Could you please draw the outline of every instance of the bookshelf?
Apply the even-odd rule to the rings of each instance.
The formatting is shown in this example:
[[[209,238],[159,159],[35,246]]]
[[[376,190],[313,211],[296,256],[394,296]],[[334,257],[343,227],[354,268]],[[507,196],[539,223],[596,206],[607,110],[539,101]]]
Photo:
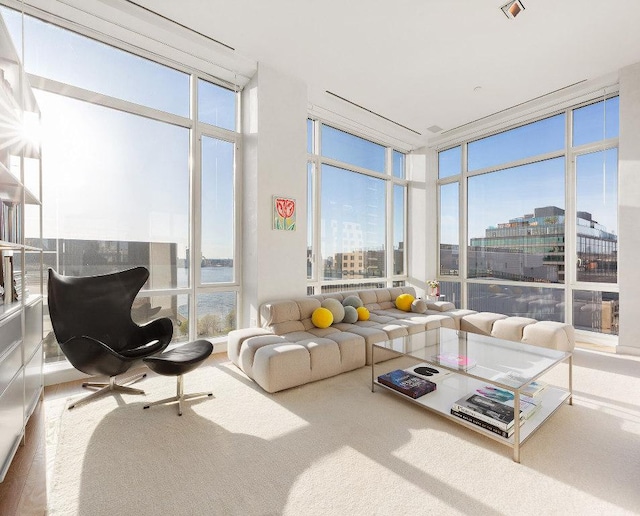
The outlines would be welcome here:
[[[41,396],[43,388],[43,256],[40,247],[42,240],[41,186],[42,172],[39,142],[30,141],[26,125],[40,122],[40,114],[35,97],[30,87],[20,59],[3,19],[0,17],[0,128],[0,287],[0,400],[0,483],[4,478],[18,448],[25,440],[25,428]]]

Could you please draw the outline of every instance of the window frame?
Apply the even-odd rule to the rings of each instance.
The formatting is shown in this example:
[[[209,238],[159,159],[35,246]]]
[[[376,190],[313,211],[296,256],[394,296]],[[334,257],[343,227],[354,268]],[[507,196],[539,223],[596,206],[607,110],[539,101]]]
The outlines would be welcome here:
[[[312,278],[307,278],[307,293],[312,294],[321,294],[324,288],[346,286],[346,289],[363,288],[377,286],[382,283],[389,287],[399,284],[404,284],[408,277],[408,247],[407,240],[408,230],[409,202],[408,155],[406,151],[341,126],[316,116],[309,115],[306,120],[311,122],[311,152],[307,152],[307,166],[312,165],[312,196],[313,200],[312,217],[308,224],[312,224],[313,246],[311,255],[312,265]],[[322,165],[326,165],[385,181],[385,276],[377,278],[364,278],[356,280],[345,278],[341,280],[326,280],[321,277],[323,268],[320,251],[321,241],[321,211]],[[337,130],[385,147],[385,169],[382,173],[321,155],[322,124]],[[394,219],[394,188],[397,184],[404,188],[404,205],[403,214],[404,218],[403,237],[403,274],[393,275],[394,265]],[[400,178],[394,175],[394,150],[404,155],[404,177]]]
[[[241,132],[241,96],[239,87],[206,72],[184,64],[88,27],[75,24],[56,15],[38,10],[29,6],[22,6],[24,15],[33,17],[41,21],[109,46],[189,75],[189,116],[185,117],[95,92],[29,73],[26,74],[32,88],[116,110],[185,128],[190,132],[189,155],[185,157],[189,160],[189,250],[189,282],[187,287],[140,290],[139,297],[166,296],[187,296],[189,309],[189,340],[197,339],[197,300],[199,295],[221,292],[234,292],[237,300],[235,319],[239,320],[242,303],[242,268],[241,259],[242,253],[241,212],[242,164],[241,160],[243,140]],[[234,224],[233,228],[234,242],[234,279],[230,282],[203,285],[200,273],[200,261],[194,257],[200,256],[201,220],[201,143],[202,135],[230,142],[234,145]],[[233,91],[235,96],[235,131],[198,121],[198,83],[199,79]],[[205,337],[215,344],[226,342],[226,336]],[[17,10],[13,5],[3,5],[6,9]]]
[[[447,142],[435,147],[435,163],[436,197],[438,218],[436,255],[437,279],[441,282],[451,282],[460,284],[461,296],[461,307],[468,307],[468,286],[474,284],[488,284],[493,281],[468,277],[467,249],[469,245],[468,226],[468,178],[480,175],[557,157],[565,157],[565,280],[563,284],[544,283],[545,288],[564,290],[565,305],[564,310],[565,321],[573,323],[573,292],[587,290],[619,294],[619,277],[616,283],[577,282],[575,266],[575,261],[577,243],[575,214],[576,210],[576,156],[592,152],[619,148],[619,137],[605,139],[573,147],[573,111],[601,101],[607,101],[619,95],[618,85],[607,89],[606,93],[596,96],[591,95],[587,98],[570,100],[562,109],[551,108],[535,117],[523,118],[516,123],[512,122],[498,128],[493,128],[484,132],[477,130],[471,135]],[[468,170],[468,143],[558,115],[565,113],[565,144],[562,150],[520,159],[494,166],[472,171]],[[440,274],[441,267],[440,258],[440,215],[441,211],[440,186],[459,182],[459,253],[460,261],[459,274],[455,276],[444,276]],[[439,153],[453,149],[461,145],[461,165],[459,174],[454,174],[439,178]],[[616,346],[619,336],[576,329],[581,342]],[[533,282],[500,280],[500,284],[507,286],[541,286]],[[621,184],[618,180],[618,191]]]

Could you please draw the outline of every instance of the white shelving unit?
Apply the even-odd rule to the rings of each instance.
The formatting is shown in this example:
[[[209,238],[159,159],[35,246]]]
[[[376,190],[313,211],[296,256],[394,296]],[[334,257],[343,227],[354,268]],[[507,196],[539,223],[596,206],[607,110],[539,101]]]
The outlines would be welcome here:
[[[29,244],[40,244],[42,236],[41,192],[42,176],[39,144],[27,141],[25,129],[27,117],[39,121],[40,112],[7,28],[0,16],[0,141],[0,284],[3,288],[0,307],[0,482],[3,480],[18,448],[24,441],[26,425],[41,396],[43,388],[43,260],[41,248],[27,245],[25,226],[28,217]]]

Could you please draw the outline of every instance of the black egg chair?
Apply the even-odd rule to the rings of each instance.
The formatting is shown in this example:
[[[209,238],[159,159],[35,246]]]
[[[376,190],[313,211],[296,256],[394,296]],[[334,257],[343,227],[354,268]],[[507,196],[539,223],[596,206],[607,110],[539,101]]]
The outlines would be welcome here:
[[[131,317],[132,306],[136,296],[149,277],[149,271],[142,266],[115,273],[82,277],[60,275],[50,267],[48,278],[48,306],[54,333],[64,355],[75,368],[89,375],[110,377],[108,382],[85,382],[82,387],[99,389],[70,405],[70,409],[104,394],[117,391],[135,394],[144,394],[143,390],[128,387],[133,383],[145,377],[145,372],[116,383],[116,376],[126,372],[132,365],[143,358],[162,352],[170,343],[173,332],[173,324],[169,318],[160,318],[143,325],[136,324]]]

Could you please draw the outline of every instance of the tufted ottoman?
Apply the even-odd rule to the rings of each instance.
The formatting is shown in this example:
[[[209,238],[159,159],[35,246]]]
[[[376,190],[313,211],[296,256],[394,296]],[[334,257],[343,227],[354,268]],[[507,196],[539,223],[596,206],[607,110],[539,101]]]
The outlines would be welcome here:
[[[491,336],[505,340],[514,341],[522,341],[523,331],[526,326],[537,323],[536,319],[514,316],[501,319],[495,321],[491,330]]]
[[[531,324],[524,327],[523,332],[522,342],[562,351],[573,352],[575,344],[575,332],[573,326],[566,323],[551,321],[541,321]]]
[[[365,342],[363,337],[347,332],[338,331],[326,332],[324,336],[317,336],[307,332],[294,332],[285,336],[279,336],[260,328],[250,328],[228,332],[228,355],[232,362],[267,392],[272,393],[353,370],[365,366]]]
[[[489,336],[491,335],[492,328],[495,322],[502,319],[505,319],[509,316],[490,312],[480,312],[467,315],[463,317],[460,322],[460,330]]]

